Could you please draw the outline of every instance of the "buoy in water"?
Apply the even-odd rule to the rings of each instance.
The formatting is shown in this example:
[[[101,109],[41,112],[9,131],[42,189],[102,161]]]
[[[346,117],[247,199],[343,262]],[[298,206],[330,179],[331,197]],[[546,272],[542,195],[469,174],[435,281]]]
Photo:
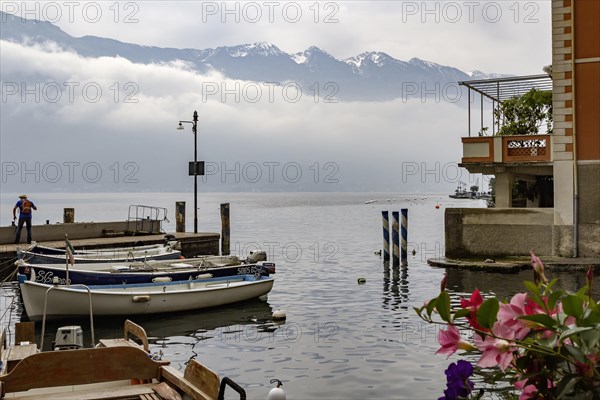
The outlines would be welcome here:
[[[285,312],[284,312],[279,309],[273,312],[272,317],[272,319],[275,321],[279,321],[284,320],[286,319],[286,315]]]
[[[286,396],[284,390],[280,387],[282,386],[282,382],[277,379],[273,379],[269,382],[272,383],[277,383],[277,385],[275,388],[271,389],[268,395],[267,400],[286,400]]]
[[[358,284],[365,284],[366,282],[366,278],[362,277],[359,277],[357,280]]]
[[[438,205],[437,203],[435,206],[436,209],[439,209],[440,207],[439,203]]]

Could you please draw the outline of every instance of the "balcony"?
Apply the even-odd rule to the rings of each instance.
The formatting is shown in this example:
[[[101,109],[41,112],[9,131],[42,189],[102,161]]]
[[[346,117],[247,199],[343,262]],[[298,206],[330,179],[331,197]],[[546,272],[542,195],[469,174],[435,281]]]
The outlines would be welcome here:
[[[489,137],[462,137],[463,151],[462,164],[466,165],[475,163],[480,164],[505,163],[548,163],[552,162],[552,153],[551,148],[552,136],[547,134],[542,134],[538,135],[499,136]]]
[[[532,89],[540,91],[548,91],[552,89],[552,81],[549,75],[535,75],[531,76],[468,81],[459,82],[468,89],[469,98],[468,111],[468,137],[462,137],[463,153],[460,165],[473,173],[494,174],[498,172],[503,172],[507,169],[518,169],[522,172],[535,174],[552,174],[553,148],[553,136],[547,133],[539,134],[531,134],[538,129],[539,125],[522,135],[506,135],[505,123],[498,114],[493,113],[495,109],[507,100],[517,96],[522,96]],[[480,129],[477,136],[472,136],[472,115],[471,104],[476,93],[480,98]],[[486,136],[491,125],[491,135]],[[497,134],[504,133],[503,137]]]

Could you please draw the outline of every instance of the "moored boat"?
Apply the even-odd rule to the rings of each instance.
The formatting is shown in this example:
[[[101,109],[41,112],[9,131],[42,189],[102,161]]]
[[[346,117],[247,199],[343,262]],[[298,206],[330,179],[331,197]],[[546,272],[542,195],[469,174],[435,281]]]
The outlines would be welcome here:
[[[219,306],[260,297],[270,292],[274,282],[273,278],[259,275],[242,275],[204,279],[197,279],[182,281],[111,285],[86,286],[80,285],[50,285],[35,282],[35,277],[28,278],[24,275],[18,274],[21,293],[27,315],[32,319],[38,319],[43,316],[45,310],[48,316],[88,315],[91,300],[94,315],[130,315],[175,312]]]
[[[76,264],[69,267],[67,281],[67,269],[65,265],[55,264],[30,264],[22,261],[18,261],[18,273],[28,276],[35,270],[35,281],[39,283],[51,284],[55,283],[62,284],[108,285],[142,283],[149,283],[157,281],[177,281],[237,275],[259,274],[267,276],[275,272],[275,264],[271,262],[261,261],[254,263],[240,263],[238,259],[231,262],[217,262],[224,258],[220,256],[208,256],[208,257],[188,259],[173,261],[159,261],[123,263]]]
[[[128,320],[125,324],[123,339],[113,339],[101,340],[99,345],[93,348],[82,349],[76,339],[66,345],[66,351],[55,351],[39,352],[33,338],[18,337],[14,346],[8,347],[4,330],[0,334],[0,398],[8,398],[38,400],[96,400],[119,399],[162,400],[187,399],[203,400],[223,398],[227,384],[238,393],[241,400],[246,398],[245,390],[227,377],[220,379],[218,375],[194,358],[190,359],[183,373],[149,353],[147,334],[141,327]],[[77,327],[69,326],[61,331],[61,339],[68,338]],[[129,336],[137,336],[142,345],[130,340]]]
[[[109,261],[116,262],[141,261],[150,260],[169,260],[178,259],[181,255],[181,251],[174,248],[177,242],[171,241],[164,244],[124,247],[110,248],[90,250],[75,250],[72,256],[75,263],[96,263]],[[36,264],[64,264],[67,256],[65,249],[61,249],[46,247],[37,244],[27,249],[18,251],[19,258],[29,263]]]
[[[267,257],[265,251],[254,251],[244,260],[240,260],[236,255],[216,256],[210,255],[194,258],[175,260],[151,260],[147,261],[87,263],[70,265],[62,264],[31,264],[22,260],[17,260],[18,273],[29,276],[32,269],[36,272],[35,278],[36,282],[50,284],[73,284],[102,285],[136,283],[148,283],[158,280],[166,280],[173,281],[237,275],[258,274],[267,275],[275,273],[275,263],[266,261]]]

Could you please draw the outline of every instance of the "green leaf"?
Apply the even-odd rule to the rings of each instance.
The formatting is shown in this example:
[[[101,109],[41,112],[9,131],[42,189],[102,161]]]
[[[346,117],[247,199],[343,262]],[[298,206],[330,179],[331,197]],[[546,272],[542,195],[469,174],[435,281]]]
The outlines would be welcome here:
[[[529,292],[538,296],[538,298],[540,294],[540,290],[538,286],[534,282],[528,281],[524,281],[523,284]]]
[[[442,320],[449,322],[450,320],[450,299],[449,295],[446,291],[442,291],[438,297],[436,302],[435,307]]]
[[[547,328],[551,328],[557,325],[558,323],[557,321],[545,314],[537,314],[533,315],[521,316],[517,318],[519,319],[534,322],[541,325]]]
[[[495,322],[496,322],[497,314],[499,310],[499,301],[495,298],[489,298],[483,302],[477,311],[477,320],[480,326],[487,329],[491,329]]]
[[[470,313],[470,311],[466,309],[460,309],[456,311],[455,310],[453,317],[453,321],[468,316]]]
[[[437,302],[437,298],[432,298],[428,303],[426,307],[427,313],[430,318],[432,313],[435,307]]]
[[[564,312],[568,315],[573,316],[576,318],[580,318],[583,314],[583,299],[576,295],[569,295],[562,299],[563,308]]]
[[[589,349],[597,349],[600,342],[600,326],[596,325],[595,327],[590,327],[591,329],[581,334],[581,339],[585,346]]]
[[[563,348],[564,349],[579,362],[584,363],[588,360],[586,355],[578,348],[574,346],[570,345],[564,345]]]
[[[593,327],[575,327],[565,330],[560,336],[560,340],[561,342],[573,335],[581,333],[586,331],[596,329]]]
[[[582,377],[575,375],[568,375],[561,380],[558,385],[557,392],[558,393],[556,399],[571,398],[565,396],[569,396],[571,392],[577,383]]]
[[[553,278],[546,286],[545,291],[544,289],[544,294],[546,295],[550,292],[552,291],[552,287],[557,283],[558,279],[559,278]]]
[[[550,294],[548,298],[548,308],[551,310],[555,308],[556,303],[564,293],[565,292],[558,290],[560,291],[556,291]]]

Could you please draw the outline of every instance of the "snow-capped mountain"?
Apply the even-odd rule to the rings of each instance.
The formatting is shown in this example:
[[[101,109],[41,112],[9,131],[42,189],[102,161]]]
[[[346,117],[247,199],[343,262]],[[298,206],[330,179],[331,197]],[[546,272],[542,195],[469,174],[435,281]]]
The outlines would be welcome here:
[[[402,61],[382,52],[366,52],[341,61],[317,46],[312,46],[304,51],[293,54],[286,53],[272,43],[262,42],[205,49],[183,49],[143,46],[95,36],[73,37],[49,22],[30,20],[0,12],[1,24],[0,39],[29,45],[53,42],[62,48],[86,57],[122,57],[136,63],[167,63],[180,59],[201,73],[215,69],[230,78],[264,82],[295,82],[304,87],[311,87],[316,83],[321,87],[331,82],[338,88],[335,95],[338,99],[352,101],[356,100],[381,101],[404,97],[407,85],[410,85],[412,96],[415,89],[433,89],[435,84],[446,85],[465,80],[507,76],[502,74],[486,74],[480,71],[474,71],[469,74],[452,67],[414,58],[408,61]]]

